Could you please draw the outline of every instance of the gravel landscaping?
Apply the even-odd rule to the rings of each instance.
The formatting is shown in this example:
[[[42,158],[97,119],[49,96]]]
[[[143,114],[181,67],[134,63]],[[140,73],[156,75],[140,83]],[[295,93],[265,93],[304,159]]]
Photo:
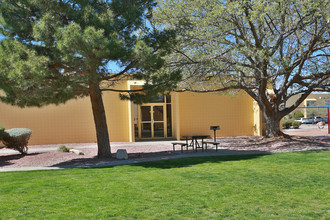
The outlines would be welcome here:
[[[171,141],[148,141],[131,143],[125,142],[117,142],[111,143],[111,150],[113,154],[112,158],[108,159],[97,159],[97,147],[96,143],[76,143],[49,145],[35,145],[29,146],[29,150],[27,155],[21,155],[19,152],[5,148],[0,148],[0,170],[20,168],[37,168],[39,167],[48,168],[87,167],[87,166],[108,165],[112,165],[128,163],[132,160],[136,162],[150,160],[152,157],[154,160],[163,159],[167,159],[184,157],[207,156],[219,155],[250,154],[284,152],[295,151],[318,150],[330,150],[330,137],[327,133],[328,131],[327,126],[323,129],[319,129],[314,125],[304,125],[299,129],[293,129],[283,130],[286,134],[293,135],[290,139],[286,138],[267,138],[247,136],[241,137],[233,137],[217,138],[221,142],[220,149],[218,152],[210,148],[207,152],[203,152],[199,149],[197,153],[194,151],[185,151],[181,153],[179,147],[174,153],[172,146]],[[126,149],[129,159],[124,161],[118,161],[115,156],[117,149]],[[61,152],[57,151],[58,147],[62,145],[82,151],[83,155],[78,155],[71,152]]]

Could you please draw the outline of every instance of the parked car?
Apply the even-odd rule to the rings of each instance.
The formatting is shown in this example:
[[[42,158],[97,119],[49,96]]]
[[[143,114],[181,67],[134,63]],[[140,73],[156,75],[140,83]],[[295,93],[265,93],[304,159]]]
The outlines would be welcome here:
[[[319,122],[323,121],[323,118],[319,116],[315,116],[313,119],[313,123],[315,123],[315,124]]]
[[[323,120],[327,125],[328,123],[328,117],[324,117]]]
[[[295,120],[298,121],[302,123],[303,124],[312,124],[313,123],[313,119],[311,118],[299,118]]]

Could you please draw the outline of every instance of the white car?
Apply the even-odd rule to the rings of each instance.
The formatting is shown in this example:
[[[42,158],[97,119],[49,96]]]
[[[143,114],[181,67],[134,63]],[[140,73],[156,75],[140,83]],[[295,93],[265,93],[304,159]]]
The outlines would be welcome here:
[[[311,118],[299,118],[294,121],[302,122],[300,123],[304,124],[312,124],[313,123],[313,119]]]

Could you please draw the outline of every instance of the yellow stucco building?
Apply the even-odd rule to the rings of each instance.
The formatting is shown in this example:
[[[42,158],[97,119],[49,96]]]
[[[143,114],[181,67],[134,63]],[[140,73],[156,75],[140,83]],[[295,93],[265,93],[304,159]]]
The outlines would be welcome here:
[[[138,105],[126,100],[120,100],[118,92],[103,92],[103,98],[109,131],[110,141],[115,142],[133,142],[137,140],[154,139],[180,139],[182,135],[193,134],[204,134],[213,136],[213,131],[209,130],[211,125],[220,125],[221,130],[217,132],[217,136],[230,136],[261,135],[261,120],[259,108],[253,100],[246,93],[242,92],[232,96],[230,95],[214,93],[194,93],[188,92],[176,93],[172,93],[168,96],[161,96],[156,100],[142,105]],[[89,96],[81,99],[71,100],[64,104],[58,105],[51,105],[40,108],[35,107],[27,108],[20,108],[2,103],[0,103],[0,125],[3,125],[6,129],[24,127],[32,129],[33,131],[29,144],[48,144],[96,142],[95,128]],[[126,90],[141,86],[143,82],[129,80],[117,85],[117,89]]]
[[[312,109],[304,108],[300,109],[298,108],[293,111],[301,111],[304,115],[305,118],[309,117],[313,114],[315,116],[320,116],[324,117],[327,116],[328,112],[326,108],[315,108],[319,106],[324,107],[330,107],[330,93],[312,93],[298,106],[301,107],[316,107]],[[287,102],[287,106],[289,106],[293,104],[300,96],[301,95],[297,95],[290,98]]]

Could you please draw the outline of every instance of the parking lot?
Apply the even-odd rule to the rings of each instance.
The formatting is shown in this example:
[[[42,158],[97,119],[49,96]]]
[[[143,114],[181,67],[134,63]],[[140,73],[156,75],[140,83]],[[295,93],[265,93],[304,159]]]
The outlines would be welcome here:
[[[328,124],[326,124],[323,128],[319,128],[316,124],[303,124],[297,129],[292,129],[294,128],[287,129],[283,129],[283,132],[290,135],[305,136],[328,136]]]

